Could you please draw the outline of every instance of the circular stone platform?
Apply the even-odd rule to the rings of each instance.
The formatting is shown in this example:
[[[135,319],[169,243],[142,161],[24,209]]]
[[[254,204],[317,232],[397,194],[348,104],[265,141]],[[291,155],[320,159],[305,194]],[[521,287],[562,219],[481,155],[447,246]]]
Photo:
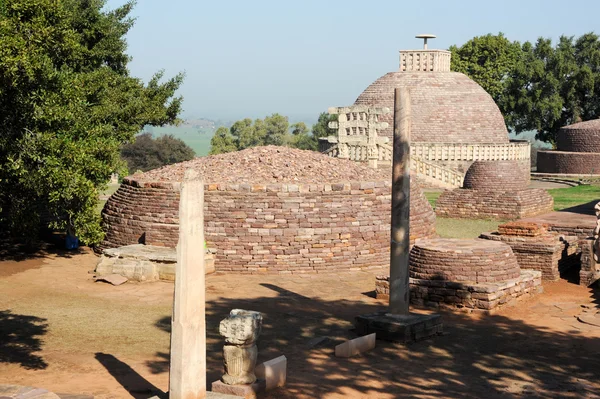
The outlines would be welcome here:
[[[410,277],[415,279],[434,280],[446,280],[458,282],[491,283],[517,278],[521,275],[519,266],[510,246],[500,242],[477,239],[473,240],[453,239],[439,239],[426,239],[417,241],[410,252]]]
[[[333,158],[314,152],[281,147],[269,146],[196,159],[125,178],[119,190],[111,196],[102,212],[106,236],[101,248],[111,248],[140,243],[175,248],[178,238],[178,211],[180,183],[185,170],[191,168],[198,170],[205,180],[205,235],[208,247],[215,250],[215,267],[217,272],[256,273],[307,273],[389,267],[389,248],[391,181],[389,170],[378,170],[347,160]],[[414,182],[411,186],[411,241],[435,236],[435,214],[422,192]]]

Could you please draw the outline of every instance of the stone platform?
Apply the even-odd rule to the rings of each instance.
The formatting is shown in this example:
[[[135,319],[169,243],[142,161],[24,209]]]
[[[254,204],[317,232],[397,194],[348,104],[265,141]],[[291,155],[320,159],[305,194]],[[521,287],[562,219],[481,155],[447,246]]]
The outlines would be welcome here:
[[[443,308],[482,312],[490,314],[498,310],[503,306],[511,303],[522,296],[542,292],[541,279],[541,272],[530,270],[521,270],[520,277],[497,283],[475,283],[434,280],[410,279],[411,304],[437,308]],[[376,276],[376,298],[381,299],[389,299],[389,276]]]
[[[177,261],[176,249],[164,247],[140,244],[135,244],[117,248],[105,249],[95,269],[95,273],[100,276],[114,274],[118,274],[128,278],[129,280],[141,282],[148,282],[161,280],[174,281],[175,277],[175,268]],[[206,275],[215,272],[214,261],[214,255],[208,251],[205,255],[205,259]]]
[[[41,388],[30,387],[17,385],[0,384],[0,399],[93,399],[93,396],[89,395],[69,394],[56,394]]]
[[[481,239],[497,241],[508,244],[517,258],[519,266],[523,269],[542,271],[542,279],[548,281],[557,281],[564,272],[573,267],[577,267],[580,263],[580,257],[578,249],[578,238],[574,236],[563,236],[555,232],[548,232],[544,225],[526,222],[514,222],[499,226],[498,232],[485,232],[480,235]]]
[[[443,326],[440,314],[421,314],[411,313],[408,315],[399,315],[391,314],[386,311],[379,312],[357,316],[355,319],[355,326],[357,334],[361,336],[376,333],[377,339],[404,343],[408,343],[429,338],[443,333]]]
[[[523,295],[538,292],[541,287],[541,271],[520,269],[516,258],[510,246],[502,242],[478,239],[472,240],[450,239],[429,239],[417,241],[409,255],[411,303],[418,305],[440,308],[461,309],[469,311],[481,311],[489,313]],[[378,299],[389,299],[389,276],[376,276],[376,295]]]

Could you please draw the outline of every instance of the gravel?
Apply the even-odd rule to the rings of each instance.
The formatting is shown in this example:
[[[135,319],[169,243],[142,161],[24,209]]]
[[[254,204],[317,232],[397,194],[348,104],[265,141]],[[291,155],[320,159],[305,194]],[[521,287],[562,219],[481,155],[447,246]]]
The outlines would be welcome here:
[[[204,157],[155,169],[133,177],[137,179],[147,181],[178,181],[182,180],[185,170],[192,168],[199,171],[204,177],[205,183],[253,183],[258,184],[291,182],[316,184],[358,181],[376,181],[387,180],[391,178],[389,170],[374,169],[357,163],[353,161],[330,157],[316,152],[277,146],[252,147],[241,151]]]

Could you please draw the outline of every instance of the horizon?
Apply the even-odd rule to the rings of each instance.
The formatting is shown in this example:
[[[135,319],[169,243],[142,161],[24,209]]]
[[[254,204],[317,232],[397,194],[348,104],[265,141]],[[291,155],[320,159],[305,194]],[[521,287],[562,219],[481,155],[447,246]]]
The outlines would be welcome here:
[[[561,35],[576,36],[593,31],[597,27],[596,17],[600,11],[600,3],[590,0],[577,2],[565,12],[564,3],[556,0],[519,2],[515,0],[491,4],[467,0],[457,4],[436,0],[423,4],[383,1],[367,6],[355,0],[321,2],[310,0],[300,3],[285,3],[268,0],[250,3],[239,1],[197,3],[189,0],[175,0],[167,6],[158,0],[145,0],[136,5],[131,14],[137,21],[127,36],[128,53],[132,58],[129,67],[131,74],[147,82],[154,72],[164,69],[167,78],[185,70],[186,77],[178,93],[184,97],[182,119],[202,117],[213,120],[257,119],[276,113],[289,117],[290,122],[314,120],[329,107],[350,105],[367,86],[384,74],[398,69],[398,50],[420,48],[423,42],[413,36],[422,33],[437,34],[437,39],[429,41],[429,49],[447,49],[451,44],[461,45],[475,36],[503,32],[510,41],[535,41],[539,37],[549,37],[555,42]],[[123,4],[126,0],[108,0],[106,9],[113,9]]]

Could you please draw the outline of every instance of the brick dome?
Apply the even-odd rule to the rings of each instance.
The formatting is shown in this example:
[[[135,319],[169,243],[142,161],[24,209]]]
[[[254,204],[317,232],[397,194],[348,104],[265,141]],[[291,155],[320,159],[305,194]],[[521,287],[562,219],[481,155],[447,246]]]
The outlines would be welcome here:
[[[520,190],[527,189],[530,181],[530,174],[526,164],[522,162],[509,160],[507,161],[475,161],[469,168],[466,173],[463,184],[463,188],[469,189],[497,191]]]
[[[459,239],[427,239],[416,242],[411,251],[409,259],[410,277],[417,279],[432,280],[447,280],[459,282],[489,283],[518,278],[520,274],[520,269],[515,256],[510,246],[502,242],[477,239],[473,240]]]
[[[200,158],[125,178],[119,190],[109,198],[102,212],[106,235],[103,248],[141,243],[175,247],[178,240],[178,210],[180,182],[186,168],[199,170],[205,181],[205,235],[209,248],[215,249],[215,266],[217,271],[243,273],[311,273],[344,270],[356,270],[377,267],[389,267],[391,177],[388,170],[376,170],[352,161],[329,157],[315,152],[272,146],[252,148],[242,151]],[[435,214],[420,188],[411,183],[411,240],[435,236]]]
[[[600,153],[600,119],[596,119],[577,123],[561,128],[557,134],[557,148],[559,151],[570,152]]]
[[[413,118],[411,138],[413,142],[458,143],[509,143],[508,133],[501,112],[489,94],[475,82],[462,73],[444,71],[440,72],[391,72],[379,78],[366,89],[356,100],[354,104],[394,108],[394,88],[411,87],[412,111]],[[393,114],[380,116],[380,121],[389,122],[389,127],[381,131],[381,135],[393,137]]]

